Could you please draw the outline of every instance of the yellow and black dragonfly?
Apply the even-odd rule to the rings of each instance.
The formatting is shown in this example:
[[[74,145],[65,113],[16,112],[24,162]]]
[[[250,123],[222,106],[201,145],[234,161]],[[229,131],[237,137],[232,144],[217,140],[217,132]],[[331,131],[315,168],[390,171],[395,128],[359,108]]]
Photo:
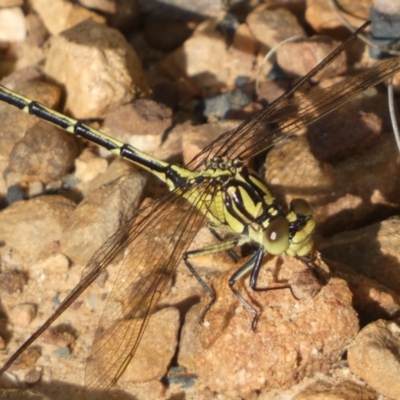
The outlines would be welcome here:
[[[121,251],[128,249],[99,324],[86,368],[86,388],[88,392],[107,391],[120,377],[135,354],[149,320],[165,287],[171,279],[181,258],[211,298],[201,315],[202,320],[215,300],[215,295],[191,265],[190,258],[228,250],[235,259],[234,247],[249,243],[256,246],[254,254],[231,277],[229,284],[233,292],[254,315],[252,327],[255,327],[259,313],[240,293],[233,285],[245,275],[250,273],[250,287],[257,291],[257,278],[265,254],[277,255],[286,254],[303,259],[307,263],[312,257],[312,235],[315,225],[310,206],[304,200],[294,199],[287,210],[281,207],[263,181],[247,168],[246,161],[281,141],[287,139],[306,126],[340,106],[358,93],[390,77],[400,69],[400,58],[393,58],[383,61],[375,67],[325,89],[314,90],[308,98],[292,96],[297,90],[334,59],[365,26],[364,25],[317,66],[295,84],[289,91],[235,129],[224,133],[199,153],[184,167],[160,161],[85,124],[64,115],[0,86],[0,100],[100,146],[148,171],[167,183],[170,191],[165,197],[150,204],[121,226],[93,256],[84,270],[79,283],[44,324],[17,350],[0,370],[0,375],[71,305]],[[189,246],[199,229],[206,224],[220,243],[202,249],[188,251]],[[228,239],[222,239],[221,232],[234,234]],[[176,209],[181,211],[177,218]]]

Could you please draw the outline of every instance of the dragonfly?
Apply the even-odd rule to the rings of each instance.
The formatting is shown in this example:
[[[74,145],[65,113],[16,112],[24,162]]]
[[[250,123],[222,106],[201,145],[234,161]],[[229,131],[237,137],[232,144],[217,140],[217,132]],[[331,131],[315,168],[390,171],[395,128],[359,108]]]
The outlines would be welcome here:
[[[81,280],[43,325],[28,338],[0,369],[0,374],[4,373],[21,354],[77,299],[124,249],[128,249],[100,320],[86,366],[85,379],[86,396],[90,399],[91,393],[107,392],[118,380],[135,354],[149,321],[181,258],[211,299],[199,316],[202,322],[217,296],[192,266],[191,261],[194,257],[226,251],[238,262],[240,257],[232,250],[245,244],[252,244],[256,250],[232,275],[228,283],[233,292],[254,315],[250,328],[255,329],[260,312],[235,288],[235,283],[250,274],[250,287],[254,290],[264,290],[257,287],[257,278],[265,256],[285,254],[302,259],[307,265],[312,259],[314,251],[312,237],[315,225],[310,205],[303,199],[293,199],[288,209],[281,206],[263,181],[247,167],[247,161],[277,144],[292,137],[311,123],[344,104],[352,97],[390,77],[400,70],[400,58],[390,58],[369,69],[327,88],[312,90],[310,95],[293,96],[297,91],[338,56],[355,37],[366,27],[366,23],[284,94],[234,129],[223,134],[197,154],[186,166],[171,164],[152,157],[128,144],[119,141],[83,123],[0,86],[0,100],[102,147],[153,174],[168,185],[169,193],[141,210],[131,219],[124,223],[94,254],[82,273]],[[206,225],[219,242],[197,250],[187,250],[199,230]],[[227,239],[222,235],[226,232],[231,234]],[[182,211],[177,218],[176,210]]]

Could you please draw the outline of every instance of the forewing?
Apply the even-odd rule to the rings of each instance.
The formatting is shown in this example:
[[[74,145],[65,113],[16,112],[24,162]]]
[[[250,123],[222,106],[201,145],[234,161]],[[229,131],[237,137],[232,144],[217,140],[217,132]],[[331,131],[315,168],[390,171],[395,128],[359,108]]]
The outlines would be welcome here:
[[[180,188],[166,197],[162,202],[157,202],[155,207],[148,209],[137,217],[135,224],[127,229],[123,236],[127,253],[121,267],[99,324],[86,369],[86,398],[98,398],[99,393],[110,388],[120,376],[121,366],[126,365],[137,349],[150,316],[153,312],[165,286],[170,280],[174,271],[198,230],[204,224],[205,216],[198,209],[213,186],[206,182],[186,190]],[[183,192],[193,200],[194,206],[182,197]]]
[[[194,157],[187,167],[193,170],[198,168],[210,159],[217,156],[229,159],[245,159],[250,158],[298,132],[313,122],[342,105],[352,97],[388,78],[400,70],[400,57],[387,59],[374,67],[326,88],[312,90],[293,98],[293,90],[283,95],[264,109],[234,129],[223,134]],[[297,90],[301,85],[296,85]],[[302,78],[303,83],[307,80]]]

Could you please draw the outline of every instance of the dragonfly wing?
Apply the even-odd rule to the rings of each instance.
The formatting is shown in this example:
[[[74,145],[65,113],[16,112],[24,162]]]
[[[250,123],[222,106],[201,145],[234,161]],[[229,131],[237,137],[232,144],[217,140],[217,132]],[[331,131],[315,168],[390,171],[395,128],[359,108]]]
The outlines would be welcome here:
[[[153,312],[164,288],[170,280],[174,271],[198,230],[204,223],[206,218],[200,208],[204,209],[204,200],[213,188],[209,183],[204,182],[187,190],[179,188],[161,201],[155,202],[155,206],[145,208],[128,229],[124,228],[124,246],[127,247],[126,254],[99,324],[86,369],[86,398],[98,398],[99,392],[108,390],[116,381],[137,349],[150,316]],[[183,193],[191,198],[191,203],[182,197]]]
[[[250,158],[269,148],[277,143],[290,137],[300,131],[308,125],[342,105],[355,95],[375,85],[388,78],[400,70],[400,57],[388,59],[365,71],[326,88],[313,89],[293,98],[293,91],[288,92],[236,128],[225,133],[212,143],[204,148],[187,166],[191,169],[198,168],[210,159],[217,156],[232,159],[245,159]]]

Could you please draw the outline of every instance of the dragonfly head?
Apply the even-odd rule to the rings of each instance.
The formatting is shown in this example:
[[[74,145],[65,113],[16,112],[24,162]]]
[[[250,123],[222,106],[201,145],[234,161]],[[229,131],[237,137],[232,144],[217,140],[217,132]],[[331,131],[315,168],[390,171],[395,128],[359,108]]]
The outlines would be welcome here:
[[[315,228],[315,221],[312,217],[312,210],[310,205],[304,199],[295,199],[291,202],[289,211],[286,216],[280,216],[270,222],[264,232],[264,248],[269,254],[276,255],[286,253],[293,256],[297,256],[301,257],[306,256],[311,252],[313,245],[311,236]]]

